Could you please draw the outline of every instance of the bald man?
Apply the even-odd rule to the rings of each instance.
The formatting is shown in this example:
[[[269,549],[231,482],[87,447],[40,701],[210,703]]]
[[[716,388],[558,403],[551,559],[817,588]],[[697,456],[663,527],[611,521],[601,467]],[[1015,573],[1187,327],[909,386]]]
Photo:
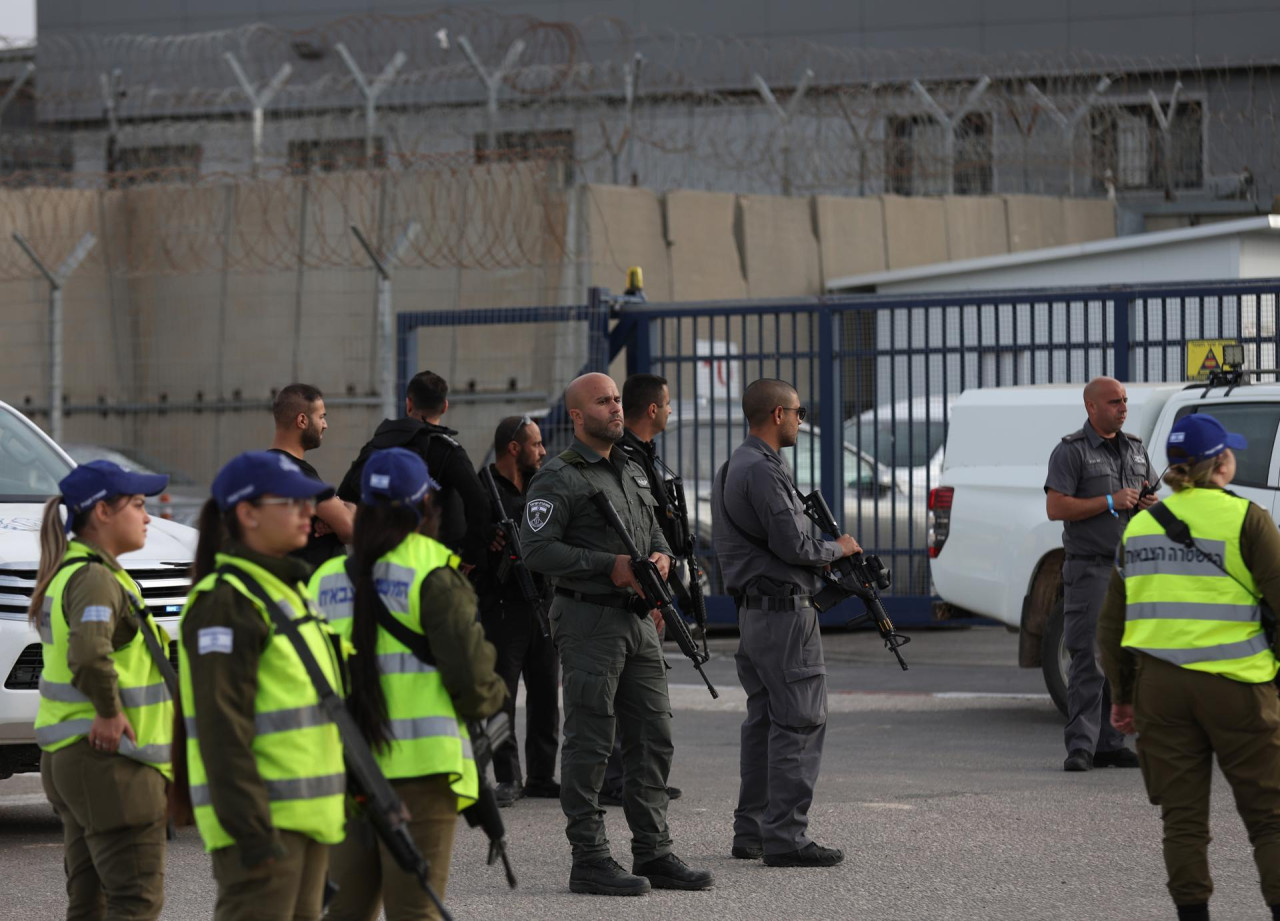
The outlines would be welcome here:
[[[1045,487],[1048,519],[1063,522],[1063,628],[1065,644],[1071,657],[1067,689],[1068,719],[1063,736],[1067,752],[1063,770],[1079,773],[1097,767],[1139,767],[1136,755],[1124,745],[1124,736],[1110,724],[1110,691],[1098,662],[1096,627],[1120,539],[1132,515],[1156,502],[1154,495],[1140,498],[1141,489],[1153,478],[1147,454],[1140,437],[1121,431],[1127,416],[1127,391],[1122,383],[1110,377],[1098,377],[1087,383],[1083,394],[1087,420],[1080,430],[1064,436],[1051,455]],[[1056,650],[1045,650],[1042,655],[1056,655]]]
[[[659,641],[660,618],[640,596],[623,543],[589,499],[596,490],[609,497],[639,550],[653,560],[665,579],[672,555],[655,515],[655,502],[643,472],[617,447],[624,434],[622,403],[617,384],[605,374],[587,374],[572,381],[563,397],[576,434],[571,447],[546,463],[530,483],[521,529],[527,567],[544,575],[556,588],[550,614],[553,639],[563,667],[564,723],[560,796],[572,852],[570,891],[606,895],[640,895],[656,888],[698,890],[713,886],[712,873],[691,868],[674,854],[666,819],[668,777],[673,751],[666,669]],[[628,873],[612,858],[599,803],[607,760],[613,747],[615,725],[622,741],[624,813],[632,834],[632,873]]]

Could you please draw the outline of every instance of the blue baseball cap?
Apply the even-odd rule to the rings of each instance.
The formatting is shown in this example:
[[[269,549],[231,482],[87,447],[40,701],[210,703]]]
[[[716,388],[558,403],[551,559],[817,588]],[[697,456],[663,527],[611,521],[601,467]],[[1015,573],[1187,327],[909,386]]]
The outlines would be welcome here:
[[[105,460],[95,460],[77,466],[58,483],[64,505],[68,508],[66,532],[71,533],[74,517],[91,508],[99,501],[106,500],[119,496],[143,495],[150,496],[162,493],[169,483],[169,476],[157,474],[144,474],[130,471],[115,463]]]
[[[1220,455],[1225,449],[1244,450],[1247,446],[1247,441],[1242,435],[1228,432],[1217,419],[1207,414],[1196,413],[1186,415],[1174,424],[1167,441],[1166,452],[1172,462],[1198,462]]]
[[[439,484],[431,478],[426,464],[419,455],[404,448],[394,447],[375,452],[367,460],[361,475],[361,501],[366,505],[385,499],[415,506],[431,490],[440,489]]]
[[[273,451],[244,452],[231,460],[217,474],[212,485],[212,496],[224,511],[233,507],[239,502],[252,500],[268,494],[289,498],[315,498],[318,502],[330,498],[336,493],[331,486],[304,473],[299,465],[288,455]]]

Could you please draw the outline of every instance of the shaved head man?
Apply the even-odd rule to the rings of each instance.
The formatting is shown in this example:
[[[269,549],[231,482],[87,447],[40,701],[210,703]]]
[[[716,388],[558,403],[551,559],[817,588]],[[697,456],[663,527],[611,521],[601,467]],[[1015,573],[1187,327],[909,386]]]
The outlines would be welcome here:
[[[1121,431],[1127,416],[1128,398],[1125,386],[1119,380],[1105,376],[1092,379],[1082,391],[1087,420],[1081,429],[1063,437],[1050,458],[1045,488],[1047,518],[1063,522],[1063,635],[1071,660],[1066,692],[1068,716],[1064,739],[1067,752],[1063,770],[1077,772],[1103,766],[1138,767],[1137,757],[1124,744],[1124,736],[1110,724],[1110,691],[1096,657],[1096,628],[1118,543],[1131,516],[1155,503],[1155,495],[1142,496],[1141,491],[1150,479],[1150,461],[1139,437]]]
[[[798,494],[794,474],[780,450],[795,445],[807,411],[793,385],[778,379],[758,379],[743,391],[742,408],[750,433],[716,475],[712,493],[712,536],[726,587],[738,606],[739,645],[734,657],[739,679],[747,694],[747,715],[741,728],[740,789],[733,825],[732,857],[780,867],[833,867],[844,859],[841,850],[820,845],[807,837],[808,813],[818,776],[826,729],[827,693],[822,644],[813,598],[824,586],[822,570],[834,560],[862,551],[853,537],[845,533],[836,540],[815,539]]]
[[[572,892],[608,895],[639,895],[653,888],[700,890],[714,885],[711,872],[689,867],[674,853],[666,816],[669,797],[667,783],[673,752],[666,670],[659,639],[660,620],[638,590],[624,542],[596,506],[592,496],[602,493],[618,511],[637,549],[651,559],[664,579],[669,574],[672,552],[659,524],[645,474],[617,445],[624,433],[623,405],[617,384],[607,375],[591,372],[570,382],[563,396],[576,435],[571,447],[546,463],[530,483],[521,530],[527,566],[550,581],[556,590],[550,616],[555,646],[563,666],[564,725],[560,793],[572,855],[569,883]],[[622,739],[624,816],[632,835],[630,874],[612,858],[598,797],[616,732]]]

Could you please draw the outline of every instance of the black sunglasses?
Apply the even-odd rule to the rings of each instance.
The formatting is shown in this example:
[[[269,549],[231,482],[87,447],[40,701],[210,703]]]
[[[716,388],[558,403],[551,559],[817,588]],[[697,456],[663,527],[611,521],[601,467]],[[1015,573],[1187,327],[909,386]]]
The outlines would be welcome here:
[[[785,412],[790,411],[796,412],[797,414],[798,421],[804,422],[807,416],[807,408],[803,406],[794,408],[786,407],[778,407]]]

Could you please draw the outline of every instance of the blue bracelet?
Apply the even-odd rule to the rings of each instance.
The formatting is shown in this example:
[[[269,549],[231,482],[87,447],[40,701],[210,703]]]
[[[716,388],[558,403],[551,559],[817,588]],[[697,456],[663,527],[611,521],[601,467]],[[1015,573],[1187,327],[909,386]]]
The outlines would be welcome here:
[[[1106,498],[1108,509],[1111,515],[1118,518],[1118,513],[1115,508],[1112,494],[1107,494]]]

